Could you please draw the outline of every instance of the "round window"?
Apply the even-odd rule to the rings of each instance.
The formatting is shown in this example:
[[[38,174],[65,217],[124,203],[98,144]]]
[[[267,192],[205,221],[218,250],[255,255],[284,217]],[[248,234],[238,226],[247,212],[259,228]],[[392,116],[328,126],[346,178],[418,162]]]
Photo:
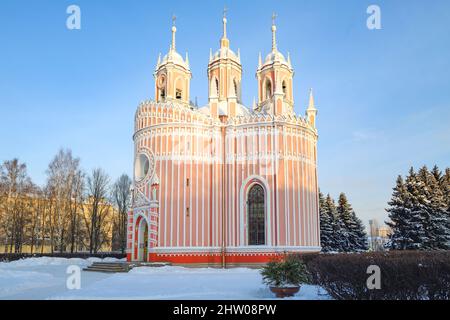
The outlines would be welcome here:
[[[150,162],[148,156],[142,153],[137,155],[135,163],[135,177],[136,181],[140,181],[144,179],[147,175],[149,172],[150,166]]]

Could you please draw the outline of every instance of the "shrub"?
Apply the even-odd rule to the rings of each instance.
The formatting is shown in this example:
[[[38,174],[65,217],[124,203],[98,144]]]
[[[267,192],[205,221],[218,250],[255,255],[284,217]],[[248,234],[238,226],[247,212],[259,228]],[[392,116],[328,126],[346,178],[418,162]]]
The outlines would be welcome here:
[[[305,264],[294,256],[290,255],[283,256],[284,257],[270,261],[267,265],[264,266],[261,272],[263,278],[263,282],[267,285],[277,287],[285,287],[298,286],[302,283],[308,283],[309,279],[307,271]]]
[[[413,251],[391,251],[389,252],[354,254],[322,254],[311,260],[307,265],[314,283],[323,287],[334,299],[389,300],[448,300],[450,296],[450,251],[423,252]],[[366,282],[371,274],[367,274],[367,268],[371,265],[377,265],[381,272],[381,289],[368,290]]]

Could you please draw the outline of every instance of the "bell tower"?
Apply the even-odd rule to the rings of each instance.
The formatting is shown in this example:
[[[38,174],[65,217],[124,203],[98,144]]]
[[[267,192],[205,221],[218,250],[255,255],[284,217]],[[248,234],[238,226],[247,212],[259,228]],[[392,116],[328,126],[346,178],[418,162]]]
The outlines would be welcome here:
[[[293,107],[294,103],[293,94],[293,81],[294,71],[291,64],[290,54],[287,60],[282,53],[278,51],[276,37],[277,28],[275,22],[276,16],[274,12],[272,19],[272,50],[266,57],[264,63],[260,53],[259,60],[256,76],[258,83],[258,101],[257,110],[267,112],[274,115],[279,115],[287,113],[293,113]]]
[[[232,117],[236,115],[237,104],[241,102],[241,87],[242,69],[239,50],[237,54],[230,49],[230,42],[227,36],[227,19],[226,15],[227,11],[225,7],[223,17],[223,35],[220,41],[220,48],[213,54],[211,49],[208,67],[209,101],[212,116],[217,117],[221,115]]]
[[[189,105],[190,97],[190,81],[192,77],[189,65],[189,61],[187,53],[185,60],[176,50],[176,33],[177,29],[175,24],[176,20],[175,16],[172,17],[172,42],[169,49],[169,52],[161,60],[161,54],[159,55],[156,69],[154,74],[155,80],[155,100],[160,103],[174,101],[183,104]]]

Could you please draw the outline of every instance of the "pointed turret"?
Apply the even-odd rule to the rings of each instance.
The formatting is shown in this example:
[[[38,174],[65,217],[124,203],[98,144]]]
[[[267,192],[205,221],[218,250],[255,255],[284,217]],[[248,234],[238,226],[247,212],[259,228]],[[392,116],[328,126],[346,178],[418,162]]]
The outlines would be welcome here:
[[[315,123],[317,112],[318,112],[315,106],[314,98],[313,94],[313,90],[311,87],[309,97],[309,102],[308,107],[306,111],[306,116],[307,118],[309,123],[314,127],[315,127]]]
[[[185,58],[185,62],[188,67],[189,67],[189,61],[188,52],[186,52]]]
[[[160,52],[158,56],[157,66],[158,68],[161,63],[161,54]]]

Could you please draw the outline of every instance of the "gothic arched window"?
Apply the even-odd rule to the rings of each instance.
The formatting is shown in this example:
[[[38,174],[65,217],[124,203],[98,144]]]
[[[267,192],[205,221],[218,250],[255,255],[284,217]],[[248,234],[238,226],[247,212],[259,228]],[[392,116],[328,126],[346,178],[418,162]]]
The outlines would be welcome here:
[[[286,97],[287,93],[287,88],[286,81],[283,81],[282,84],[282,90],[285,97]]]
[[[216,87],[217,93],[218,98],[219,96],[219,81],[216,77],[215,80]]]
[[[236,79],[233,79],[234,92],[236,97],[239,103],[240,97],[240,92],[238,82],[237,83]]]
[[[266,79],[265,89],[266,97],[264,98],[269,99],[270,99],[272,95],[272,88],[271,83],[269,79]]]
[[[264,190],[262,186],[256,183],[250,190],[248,194],[247,206],[248,208],[248,245],[265,245],[265,199]]]

